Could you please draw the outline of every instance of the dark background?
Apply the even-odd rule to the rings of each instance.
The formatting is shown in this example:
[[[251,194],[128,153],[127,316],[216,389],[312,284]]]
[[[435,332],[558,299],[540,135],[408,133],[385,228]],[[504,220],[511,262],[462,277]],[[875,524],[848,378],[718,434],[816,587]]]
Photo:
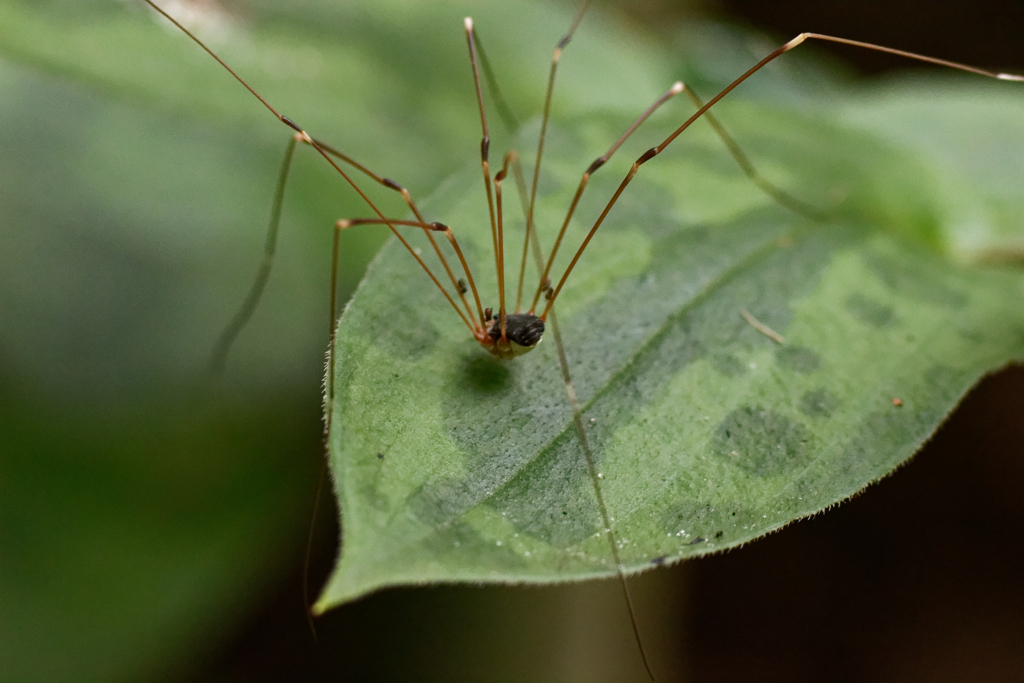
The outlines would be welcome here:
[[[1024,368],[1006,369],[980,383],[914,460],[849,502],[734,551],[685,563],[632,580],[640,626],[659,680],[740,681],[787,681],[1024,680],[1023,502],[1018,489],[1024,479]],[[292,571],[255,614],[212,655],[193,662],[190,678],[354,680],[539,680],[644,679],[615,581],[562,588],[437,587],[389,590],[335,610],[316,621],[316,643],[303,614],[301,557]],[[704,4],[704,12],[751,25],[783,41],[802,31],[830,33],[982,66],[1011,70],[1024,68],[1024,3],[979,0],[971,3],[895,2],[825,3],[815,0]],[[333,502],[326,497],[317,522],[309,585],[320,586],[336,553]],[[867,77],[893,69],[929,69],[889,56],[838,47],[820,46]],[[629,17],[659,30],[677,19],[677,4],[652,2],[630,4]]]

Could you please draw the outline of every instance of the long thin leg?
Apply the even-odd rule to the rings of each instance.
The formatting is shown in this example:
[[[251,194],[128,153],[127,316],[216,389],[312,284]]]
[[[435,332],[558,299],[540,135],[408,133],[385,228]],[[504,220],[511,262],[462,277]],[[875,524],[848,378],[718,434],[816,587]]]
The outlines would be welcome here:
[[[659,154],[685,130],[739,85],[775,59],[810,39],[832,42],[878,51],[1000,80],[1024,82],[1024,75],[995,72],[949,61],[869,43],[815,33],[802,33],[772,52],[732,82],[699,109],[660,144],[648,150],[635,161],[597,219],[550,296],[541,318],[546,316],[579,258],[610,211],[642,165]]]
[[[392,225],[407,225],[411,227],[417,227],[436,232],[443,232],[445,237],[455,251],[464,270],[469,273],[469,265],[466,261],[466,256],[459,245],[459,241],[455,239],[455,234],[450,227],[441,222],[426,223],[416,220],[402,220],[391,218],[386,221]],[[385,225],[385,221],[378,218],[347,218],[336,222],[336,228],[340,230],[357,225]],[[476,286],[471,279],[468,286],[462,280],[456,284],[460,293],[464,293],[468,287],[473,287],[473,295],[478,302],[480,298],[476,291]],[[467,320],[456,307],[456,311],[463,318],[463,322],[468,324]],[[470,331],[474,333],[478,332],[483,333],[482,329],[477,331],[470,325]],[[446,295],[446,291],[441,293]]]
[[[461,311],[444,288],[412,247],[399,233],[389,220],[364,192],[335,160],[331,154],[337,150],[329,151],[291,119],[281,114],[213,51],[180,23],[151,0],[143,0],[157,12],[171,22],[190,38],[214,59],[273,114],[277,119],[291,128],[296,132],[298,140],[312,146],[342,177],[402,243],[438,287],[452,303],[461,316]],[[366,171],[365,167],[355,164],[355,168],[361,171]],[[350,159],[346,156],[343,163],[349,163]],[[461,293],[461,288],[456,284],[456,290]]]
[[[329,337],[327,367],[327,375],[325,380],[324,431],[323,436],[324,456],[321,460],[308,533],[303,565],[303,573],[302,592],[307,621],[315,643],[318,641],[309,594],[309,569],[314,537],[316,519],[319,509],[322,490],[327,473],[329,461],[329,438],[332,423],[334,403],[335,348],[336,334],[338,265],[340,241],[340,230],[336,228],[333,232],[330,284],[329,319]]]
[[[329,150],[315,140],[291,119],[282,115],[214,52],[185,27],[151,0],[144,0],[150,7],[174,25],[204,50],[277,118],[295,131],[296,135],[293,140],[302,141],[312,146],[343,178],[402,243],[446,297],[456,311],[477,335],[476,327],[483,327],[482,314],[479,326],[470,324],[463,316],[462,311],[415,251],[399,233],[397,229],[352,179],[332,158],[333,148]],[[337,277],[338,231],[335,231],[332,265],[330,338],[328,350],[328,364],[325,403],[325,437],[324,441],[325,463],[328,446],[326,436],[330,431],[334,397],[333,379],[334,375],[335,337],[334,321],[337,313],[336,286]],[[239,323],[229,327],[227,333],[221,337],[226,341],[221,344],[223,351],[215,351],[214,363],[223,365],[223,357],[237,331],[229,331],[235,329],[240,330],[251,315],[251,311],[235,317]],[[269,265],[264,276],[259,275],[248,299],[253,299],[252,309],[258,300],[266,279],[269,275]],[[396,184],[390,184],[381,179],[385,185],[401,192],[409,204],[414,207],[407,192]],[[465,291],[455,279],[442,256],[440,256],[461,297]],[[276,221],[272,217],[271,230],[274,239],[267,239],[270,243],[276,245]],[[307,580],[308,570],[304,574],[303,594],[307,595]],[[307,616],[310,620],[310,626],[315,638],[315,630],[312,625],[311,615],[307,612]],[[294,143],[290,143],[288,155],[289,163]],[[279,194],[283,195],[283,181],[281,181]],[[243,305],[242,312],[248,310],[249,306]],[[363,166],[355,165],[358,169],[365,170]],[[319,485],[318,483],[317,504],[319,500]],[[276,247],[270,247],[271,255]],[[313,531],[311,525],[310,534],[311,539]],[[463,296],[463,303],[468,307]]]
[[[500,295],[504,299],[504,273],[503,262],[498,261],[498,253],[503,254],[503,246],[499,240],[497,221],[492,195],[488,156],[490,142],[480,82],[477,51],[477,39],[472,20],[466,17],[465,25],[483,133],[481,148],[482,167],[489,208],[492,230],[492,240],[495,253]],[[532,223],[534,203],[547,126],[550,116],[550,108],[556,73],[562,50],[568,45],[588,8],[590,0],[584,0],[578,9],[569,29],[556,46],[553,54],[546,93],[529,207],[527,214],[523,253],[525,262],[526,243],[528,242]],[[520,311],[523,277],[523,269],[521,268],[515,311]],[[499,313],[504,327],[504,305]],[[489,65],[484,63],[485,69],[489,69]]]
[[[475,36],[472,19],[467,17],[464,22],[477,100],[481,123],[482,135],[480,148],[481,158],[481,166],[488,206],[488,211],[492,234],[492,245],[495,258],[495,265],[498,282],[498,288],[504,298],[504,276],[503,263],[500,257],[503,250],[499,236],[490,172],[489,157],[490,138],[483,98],[479,71]]]
[[[599,156],[584,172],[557,236],[543,271],[532,303],[530,307],[531,312],[535,310],[541,295],[546,288],[544,282],[548,279],[550,271],[569,224],[592,174],[601,168],[642,123],[662,105],[674,96],[684,90],[683,82],[676,82],[640,115],[603,155]],[[531,201],[536,197],[532,194]]]
[[[242,304],[219,337],[211,354],[210,369],[212,373],[217,374],[223,372],[230,349],[237,337],[250,320],[263,294],[270,275],[276,250],[277,240],[285,190],[297,140],[292,136],[287,147],[280,169],[274,195],[264,247],[264,255],[254,280]]]
[[[605,504],[595,463],[583,422],[581,408],[573,386],[564,345],[554,311],[550,309],[552,333],[554,337],[564,384],[573,413],[574,421],[586,459],[588,471],[626,604],[636,644],[646,671],[651,681],[655,680],[640,633],[635,611],[610,518]],[[538,273],[543,267],[542,251],[534,224],[534,212],[536,193],[555,77],[562,49],[569,43],[589,5],[589,0],[583,0],[567,33],[559,42],[554,50],[547,88],[529,201],[526,208],[526,226],[516,305],[516,312],[520,310],[527,249],[527,245],[532,243]],[[577,194],[577,201],[590,173],[604,163],[639,123],[672,94],[667,94],[658,102],[614,145],[600,162],[595,162],[585,175]],[[526,204],[524,195],[525,185],[520,164],[516,156],[511,163],[521,200]],[[540,277],[540,288],[547,288],[545,276]],[[509,160],[506,156],[506,167]]]
[[[694,91],[680,82],[676,82],[669,91],[664,94],[641,115],[604,155],[598,157],[584,173],[559,232],[540,279],[530,310],[534,311],[542,295],[549,285],[550,270],[563,239],[569,223],[592,174],[607,162],[614,153],[637,128],[659,107],[672,96],[683,91],[699,110],[705,104]],[[792,211],[818,219],[823,217],[820,211],[772,184],[759,173],[747,156],[720,122],[710,112],[706,112],[705,117],[741,169],[756,186],[779,203]],[[520,282],[520,292],[522,284],[522,276]]]
[[[761,175],[745,153],[712,112],[706,110],[704,117],[723,143],[742,171],[759,189],[781,205],[794,212],[816,220],[822,220],[825,216],[821,210],[795,197],[784,190],[776,186]],[[698,110],[704,107],[704,102],[691,87],[686,87],[686,94]]]
[[[391,229],[397,238],[407,249],[420,264],[460,317],[474,335],[482,334],[483,330],[474,324],[471,318],[466,316],[452,297],[426,265],[416,251],[397,230],[395,226],[404,226],[420,228],[426,231],[437,231],[444,232],[455,250],[460,261],[465,269],[469,272],[467,263],[450,228],[440,223],[425,223],[421,221],[399,220],[388,218],[370,218],[366,219],[343,219],[336,222],[335,227],[335,242],[337,243],[339,233],[343,230],[359,225],[385,225]],[[332,309],[335,313],[334,296],[336,278],[337,244],[332,257]],[[456,282],[456,289],[461,294],[465,293],[465,288],[461,282]]]
[[[558,67],[563,49],[570,43],[575,32],[589,8],[590,0],[583,0],[578,8],[567,32],[559,41],[553,51],[546,90],[539,135],[526,218],[526,233],[524,238],[523,259],[525,265],[526,242],[530,241],[530,236],[534,229],[534,217],[536,197],[543,154],[546,138],[546,132],[550,117],[551,104]],[[521,267],[519,285],[517,291],[517,299],[516,310],[520,310],[524,275],[524,269]],[[543,284],[543,276],[540,283]]]
[[[518,128],[518,121],[504,97],[500,89],[495,75],[482,43],[474,31],[475,44],[482,69],[493,101],[504,125],[509,133],[515,132]]]
[[[344,153],[329,145],[317,139],[316,144],[329,154],[341,160],[360,171],[382,186],[400,193],[404,201],[421,224],[429,225],[422,215],[407,189],[395,181],[389,178],[382,177]],[[464,289],[458,285],[458,281],[447,260],[441,251],[432,234],[431,230],[424,228],[424,232],[460,297],[470,318],[473,318],[473,313],[465,297]],[[475,301],[480,321],[483,317],[483,309],[478,296]],[[465,271],[467,278],[472,279],[471,272]],[[476,292],[475,286],[472,291]]]
[[[618,543],[607,507],[601,489],[600,478],[586,432],[581,406],[577,397],[569,368],[568,359],[555,312],[553,307],[549,313],[551,328],[555,343],[564,386],[573,414],[573,419],[585,457],[590,478],[613,560],[616,567],[617,576],[626,604],[635,641],[643,663],[650,680],[654,681],[655,677],[641,637],[635,609],[622,562],[618,550]],[[512,163],[513,173],[524,209],[527,204],[525,184],[518,159],[514,159]],[[536,230],[528,234],[533,251],[536,267],[539,272],[545,264]]]
[[[536,157],[530,193],[528,223],[532,222],[538,184],[539,175],[546,135],[546,131],[550,116],[551,104],[558,67],[562,52],[569,43],[589,7],[589,0],[583,0],[567,32],[557,44],[553,52],[546,91]]]
[[[501,119],[507,130],[512,134],[519,125],[503,96],[481,41],[470,19],[467,19],[466,25],[470,47],[470,56],[475,78],[477,74],[477,59],[484,74],[489,90],[497,108]],[[504,245],[502,239],[495,243],[500,244],[502,255],[500,259],[499,275],[502,304],[499,311],[499,317],[502,327],[502,336],[504,340],[504,316],[506,312],[504,302]],[[520,273],[515,311],[519,313],[522,293],[523,279],[525,268],[527,248],[529,241],[529,224],[527,224],[522,257],[520,265]],[[478,91],[478,102],[486,138],[486,120],[482,99],[482,94],[479,90],[479,81],[477,81]],[[516,156],[512,160],[512,165],[520,174],[518,154],[513,151],[508,153]],[[498,222],[503,221],[500,207],[498,213]],[[497,194],[499,181],[496,176],[495,181],[495,190]],[[506,155],[505,166],[507,168],[510,158]]]
[[[503,207],[501,186],[508,173],[509,165],[518,161],[518,155],[514,150],[505,154],[502,169],[495,175],[494,184],[496,201],[497,223],[497,231],[499,252],[497,256],[499,278],[499,311],[500,341],[503,345],[507,341],[506,330],[506,304],[504,282],[504,250],[503,221]]]
[[[587,435],[580,405],[569,373],[568,362],[554,312],[549,306],[548,314],[550,315],[564,384],[573,414],[573,418],[583,452],[607,539],[617,571],[619,582],[627,605],[632,628],[643,664],[651,681],[656,680],[640,635],[634,607],[618,548],[618,544],[610,516],[600,486],[601,475],[597,470],[595,459]]]
[[[359,219],[347,219],[339,220],[336,224],[337,231],[360,225],[387,225],[415,227],[434,232],[442,232],[453,248],[465,272],[470,273],[469,266],[453,232],[448,226],[438,222],[426,223],[419,221],[396,219],[389,219],[385,221],[378,218],[363,218]],[[467,288],[467,284],[460,280],[457,284],[457,289],[463,294]],[[473,289],[474,296],[479,302],[479,297],[474,283],[471,279],[469,284]],[[467,319],[456,309],[463,321],[468,323]],[[470,325],[470,330],[476,332],[474,326]]]

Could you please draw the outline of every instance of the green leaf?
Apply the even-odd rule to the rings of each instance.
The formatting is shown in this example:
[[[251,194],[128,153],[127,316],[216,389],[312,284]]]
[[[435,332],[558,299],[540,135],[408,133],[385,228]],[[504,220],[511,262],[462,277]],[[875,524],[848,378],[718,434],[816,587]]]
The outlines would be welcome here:
[[[989,250],[1024,238],[1020,198],[968,180],[967,164],[939,163],[933,151],[941,142],[889,137],[842,121],[846,100],[815,111],[730,101],[720,114],[760,167],[784,189],[830,214],[826,221],[811,221],[779,206],[752,186],[706,128],[695,127],[642,169],[592,243],[556,304],[569,367],[624,567],[628,573],[738,545],[845,500],[913,455],[980,376],[1024,355],[1024,322],[1019,314],[1024,278],[1020,271],[963,265],[976,252],[962,249],[966,229]],[[322,610],[386,585],[460,581],[553,582],[613,575],[616,571],[550,333],[537,351],[503,364],[487,356],[400,245],[392,241],[376,259],[338,326],[330,439],[331,461],[344,529],[341,558],[317,606]],[[549,245],[581,172],[628,124],[609,118],[560,122],[542,182],[540,233]],[[479,169],[469,168],[430,199],[428,215],[453,227],[485,292],[485,306],[498,306]],[[987,108],[977,118],[957,118],[960,135],[998,138],[1019,189],[1024,136],[1018,117],[1023,93],[1012,86],[985,93]],[[577,245],[632,159],[672,129],[668,122],[682,118],[676,105],[592,185],[566,244]],[[851,100],[898,126],[917,122],[920,106],[900,117],[884,99]],[[747,323],[743,311],[785,336],[781,345]],[[944,97],[973,99],[981,90],[957,82]],[[521,239],[523,219],[513,216],[512,245]],[[519,149],[531,149],[535,124],[520,138]],[[992,133],[987,120],[1014,122]]]

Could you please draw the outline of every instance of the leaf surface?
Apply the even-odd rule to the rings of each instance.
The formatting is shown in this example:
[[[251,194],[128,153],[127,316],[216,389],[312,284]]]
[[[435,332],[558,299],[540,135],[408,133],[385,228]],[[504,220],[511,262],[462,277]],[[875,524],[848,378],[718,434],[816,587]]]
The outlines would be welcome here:
[[[938,164],[928,144],[889,140],[866,124],[846,124],[836,104],[812,113],[737,101],[721,114],[741,142],[779,185],[828,213],[828,220],[811,220],[777,205],[749,183],[708,130],[695,128],[640,172],[588,250],[556,305],[571,373],[623,564],[628,572],[736,546],[842,501],[909,459],[980,376],[1024,355],[1024,323],[1018,313],[1024,282],[1020,270],[964,265],[962,215],[1011,217],[1019,201],[965,180],[964,164]],[[385,585],[447,581],[548,582],[612,575],[615,569],[550,334],[537,351],[503,364],[489,359],[398,243],[389,243],[375,261],[338,327],[330,450],[344,532],[341,559],[318,605],[321,610]],[[484,306],[497,305],[479,171],[471,167],[430,199],[429,208],[456,231],[486,292]],[[576,162],[554,159],[544,173],[540,229],[548,244],[583,168],[628,122],[564,122],[552,147],[574,151]],[[594,182],[566,244],[578,244],[630,159],[671,130],[654,124],[619,165]],[[987,116],[1005,120],[1022,105],[1021,93],[1008,89],[990,96]],[[1024,224],[1017,215],[988,234],[1019,241]],[[1001,131],[1001,145],[1024,151],[1019,125]],[[785,337],[781,345],[747,323],[744,311]],[[961,130],[984,129],[985,120],[961,121]]]

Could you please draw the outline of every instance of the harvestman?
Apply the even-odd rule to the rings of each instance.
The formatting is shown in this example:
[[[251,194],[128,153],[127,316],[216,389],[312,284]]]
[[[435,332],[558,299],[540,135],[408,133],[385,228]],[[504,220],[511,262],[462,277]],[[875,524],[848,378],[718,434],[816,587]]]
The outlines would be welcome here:
[[[736,87],[783,54],[811,39],[882,52],[1000,80],[1024,81],[1024,76],[993,71],[864,42],[815,33],[801,33],[763,58],[705,103],[680,81],[676,83],[645,110],[609,148],[585,169],[548,257],[543,259],[535,234],[534,209],[555,80],[562,51],[569,44],[590,3],[583,0],[565,36],[557,43],[551,60],[531,185],[525,191],[517,154],[511,150],[504,157],[500,170],[492,176],[489,155],[490,140],[480,76],[482,66],[498,106],[503,106],[471,19],[464,22],[482,131],[481,166],[487,200],[499,297],[497,310],[483,307],[473,275],[451,227],[425,219],[407,189],[392,180],[379,175],[334,147],[311,136],[295,122],[280,113],[202,41],[151,0],[143,0],[207,52],[279,120],[293,130],[275,192],[264,261],[243,305],[224,331],[213,353],[213,367],[222,367],[231,344],[253,313],[269,276],[287,176],[297,142],[311,146],[339,173],[374,213],[374,217],[342,220],[335,223],[331,281],[331,362],[333,367],[334,321],[337,317],[336,291],[339,232],[355,225],[384,225],[394,234],[439,290],[479,344],[497,359],[510,359],[534,349],[541,340],[550,317],[565,385],[617,572],[629,610],[633,630],[648,675],[654,679],[640,636],[610,517],[603,499],[596,468],[556,323],[554,304],[583,252],[641,166],[660,154],[684,131],[701,117],[707,120],[744,173],[766,194],[792,211],[817,218],[821,213],[765,180],[709,110]],[[686,92],[698,110],[665,139],[638,157],[605,205],[555,285],[550,272],[567,229],[590,178],[656,109],[680,92]],[[502,184],[511,171],[516,177],[527,220],[514,309],[509,313],[506,298]],[[342,166],[353,168],[374,182],[399,193],[415,219],[390,219],[372,202]],[[445,273],[438,277],[402,234],[398,227],[423,230]],[[523,291],[527,256],[532,245],[541,274],[529,307],[523,310]],[[441,233],[449,243],[464,277],[459,277],[432,234]],[[327,390],[328,403],[333,399],[333,368],[328,371]],[[746,313],[748,322],[759,329],[763,327]],[[331,412],[327,410],[328,428]]]

